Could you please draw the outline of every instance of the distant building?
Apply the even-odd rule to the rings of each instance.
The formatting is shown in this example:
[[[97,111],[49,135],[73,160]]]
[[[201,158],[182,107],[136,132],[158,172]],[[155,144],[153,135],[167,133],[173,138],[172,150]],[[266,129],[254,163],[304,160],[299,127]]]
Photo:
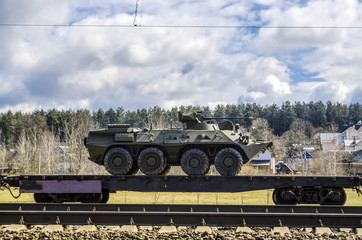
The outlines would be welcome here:
[[[70,146],[61,145],[59,146],[57,146],[54,151],[56,152],[54,153],[64,154],[68,151],[69,147]]]
[[[342,132],[343,132],[349,128],[352,127],[356,129],[354,130],[358,130],[356,131],[362,132],[362,120],[360,121],[359,121],[355,124],[350,124],[342,126]]]
[[[352,176],[353,175],[358,175],[362,176],[362,150],[361,150],[357,152],[349,159],[348,165],[349,163],[349,169],[348,169]]]
[[[319,133],[315,142],[320,145],[321,149],[325,152],[332,151],[346,151],[350,152],[362,150],[362,132],[361,120],[356,124],[343,127],[344,131],[341,133]]]
[[[266,150],[264,153],[261,153],[258,155],[248,163],[248,165],[254,167],[259,171],[267,171],[273,173],[275,173],[275,161],[273,153],[269,152],[271,151]]]
[[[311,152],[308,152],[306,151],[304,152],[297,158],[302,159],[313,159],[313,156]]]
[[[358,162],[362,163],[362,150],[361,150],[355,154],[350,160],[352,162]]]
[[[317,136],[318,139],[317,144],[319,144],[322,150],[325,151],[335,150],[335,140],[339,133],[319,133],[319,136]]]

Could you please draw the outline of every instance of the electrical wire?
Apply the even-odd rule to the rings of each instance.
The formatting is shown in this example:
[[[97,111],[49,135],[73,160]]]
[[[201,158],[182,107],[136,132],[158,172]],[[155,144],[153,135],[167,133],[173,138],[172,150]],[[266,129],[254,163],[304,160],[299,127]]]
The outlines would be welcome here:
[[[18,195],[14,195],[8,183],[6,183],[2,178],[0,181],[0,187],[2,191],[3,189],[1,188],[4,188],[8,190],[12,196],[12,197],[16,199],[20,197],[21,196],[21,192],[20,191]]]
[[[137,26],[136,22],[138,13],[138,0],[136,0],[136,4],[134,18],[133,25],[136,26]]]
[[[208,28],[231,29],[362,29],[362,26],[286,26],[280,26],[258,25],[136,25],[106,24],[41,24],[33,23],[35,24],[17,23],[0,23],[0,27],[73,27],[96,28]]]

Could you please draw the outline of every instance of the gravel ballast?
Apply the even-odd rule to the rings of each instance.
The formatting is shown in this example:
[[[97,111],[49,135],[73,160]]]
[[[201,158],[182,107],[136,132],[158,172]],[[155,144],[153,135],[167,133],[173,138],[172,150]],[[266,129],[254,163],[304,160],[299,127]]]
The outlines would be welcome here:
[[[16,239],[90,239],[88,240],[97,239],[231,239],[301,239],[362,239],[362,236],[354,234],[354,229],[350,232],[340,231],[337,229],[332,229],[331,233],[318,234],[309,232],[302,228],[290,228],[290,234],[288,233],[281,235],[278,233],[273,233],[272,228],[251,228],[252,231],[247,233],[236,232],[236,227],[213,229],[211,233],[205,232],[195,232],[195,227],[179,228],[177,232],[163,233],[158,232],[161,227],[153,227],[152,230],[146,230],[139,228],[138,232],[126,232],[104,226],[97,226],[97,231],[79,231],[79,226],[66,226],[63,231],[52,231],[48,232],[43,230],[45,226],[29,226],[26,230],[23,229],[18,231],[8,230],[4,227],[0,230],[0,239],[7,239],[11,240]]]

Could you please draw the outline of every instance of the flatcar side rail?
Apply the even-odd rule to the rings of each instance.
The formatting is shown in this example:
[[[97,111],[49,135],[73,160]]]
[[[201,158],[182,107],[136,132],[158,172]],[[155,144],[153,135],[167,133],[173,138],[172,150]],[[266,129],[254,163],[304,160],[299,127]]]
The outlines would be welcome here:
[[[7,185],[11,187],[20,187],[20,189],[29,191],[43,189],[45,185],[53,184],[58,187],[71,186],[80,188],[84,186],[95,186],[98,182],[100,185],[89,192],[98,192],[102,189],[109,189],[117,191],[123,191],[164,192],[239,192],[268,189],[298,187],[325,187],[348,188],[358,189],[362,184],[362,177],[336,176],[234,176],[230,177],[224,176],[154,176],[138,175],[134,176],[112,175],[26,175],[12,176],[0,175],[1,186]]]

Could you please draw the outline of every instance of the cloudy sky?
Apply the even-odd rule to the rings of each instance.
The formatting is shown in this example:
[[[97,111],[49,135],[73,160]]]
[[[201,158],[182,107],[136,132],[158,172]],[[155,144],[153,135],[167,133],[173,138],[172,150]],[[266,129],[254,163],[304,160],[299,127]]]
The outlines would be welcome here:
[[[137,0],[0,0],[0,111],[32,111],[36,109],[72,109],[87,108],[92,110],[114,108],[121,106],[130,110],[152,107],[156,105],[167,108],[183,105],[199,105],[234,104],[252,102],[264,105],[288,101],[328,101],[346,103],[362,102],[362,0],[289,0],[285,1],[275,0],[139,0],[137,19],[134,15]],[[201,26],[263,26],[267,28],[249,28],[205,27]],[[134,20],[138,27],[133,26]]]

